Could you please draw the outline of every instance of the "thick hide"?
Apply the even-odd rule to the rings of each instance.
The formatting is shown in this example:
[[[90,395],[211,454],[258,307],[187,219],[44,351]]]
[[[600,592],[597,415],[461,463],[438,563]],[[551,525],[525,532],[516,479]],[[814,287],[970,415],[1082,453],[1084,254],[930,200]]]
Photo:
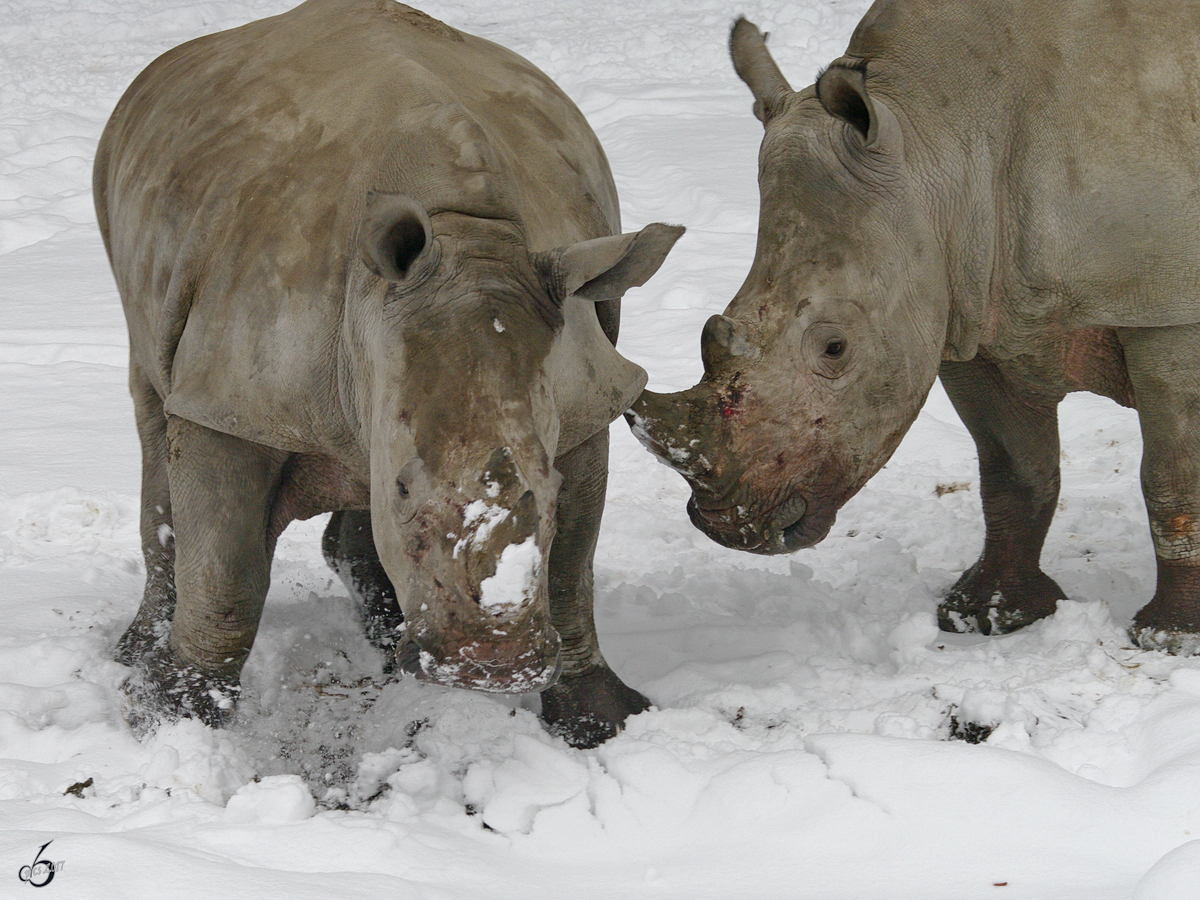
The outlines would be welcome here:
[[[607,427],[644,387],[645,373],[614,351],[621,295],[653,274],[683,229],[659,225],[621,236],[616,196],[605,155],[578,110],[546,76],[515,54],[389,0],[310,0],[290,12],[181,45],[153,62],[123,95],[101,138],[95,168],[96,209],[129,325],[131,385],[143,448],[142,537],[148,575],[142,607],[119,643],[118,658],[138,669],[133,682],[140,715],[191,713],[218,722],[231,711],[265,598],[275,541],[287,522],[335,510],[322,545],[326,556],[364,606],[368,633],[398,666],[448,685],[503,692],[546,691],[549,722],[576,744],[601,741],[648,703],[607,669],[592,624],[591,567],[607,469]]]
[[[683,474],[694,490],[688,510],[697,527],[727,546],[765,553],[790,551],[822,540],[840,507],[890,458],[938,374],[978,445],[987,536],[981,557],[939,607],[942,628],[998,634],[1052,613],[1064,592],[1040,570],[1040,553],[1059,496],[1057,405],[1069,391],[1090,390],[1137,409],[1145,441],[1143,481],[1158,564],[1158,589],[1130,629],[1141,647],[1200,653],[1200,203],[1200,7],[1161,0],[1113,4],[1094,0],[940,3],[929,0],[878,0],[858,26],[847,50],[808,88],[793,92],[752,24],[739,19],[730,38],[735,70],[751,89],[765,132],[760,154],[760,221],[756,256],[740,291],[700,337],[705,376],[693,389],[674,395],[643,394],[628,416],[639,439]]]

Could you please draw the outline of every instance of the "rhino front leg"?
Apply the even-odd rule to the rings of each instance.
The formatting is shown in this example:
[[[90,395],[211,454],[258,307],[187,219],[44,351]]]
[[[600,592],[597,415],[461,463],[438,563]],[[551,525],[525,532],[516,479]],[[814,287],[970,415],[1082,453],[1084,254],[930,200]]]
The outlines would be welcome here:
[[[1200,655],[1200,326],[1121,330],[1120,337],[1136,400],[1143,439],[1141,479],[1157,561],[1157,585],[1153,600],[1136,614],[1130,630],[1132,639],[1142,648],[1163,650],[1180,655]]]
[[[160,399],[150,382],[135,363],[130,366],[130,384],[142,454],[142,473],[140,523],[141,541],[146,573],[146,580],[141,604],[135,617],[118,642],[115,655],[118,662],[132,667],[158,642],[165,642],[176,601],[176,591],[174,578],[175,552],[172,511],[167,465],[167,424]]]
[[[385,655],[384,672],[394,672],[397,665],[397,646],[403,619],[395,589],[383,568],[375,547],[369,510],[347,510],[334,513],[323,535],[322,548],[326,561],[339,576],[350,594],[362,607],[366,635],[371,643]]]
[[[562,736],[572,747],[594,747],[615,735],[628,717],[650,708],[649,700],[628,686],[610,669],[600,651],[593,615],[594,588],[593,563],[606,490],[609,441],[607,428],[555,461],[555,467],[565,478],[558,497],[556,533],[550,556],[549,583],[552,622],[562,638],[562,672],[558,682],[542,692],[542,717],[551,731]]]
[[[217,726],[230,714],[239,686],[239,675],[254,640],[267,591],[275,542],[286,522],[277,519],[274,508],[287,455],[171,416],[167,421],[169,483],[175,533],[175,581],[177,598],[168,641],[155,643],[138,661],[139,674],[129,689],[145,714],[190,715]]]
[[[998,634],[1014,631],[1055,612],[1057,601],[1066,597],[1060,587],[1040,569],[1040,554],[1056,508],[1060,485],[1057,407],[1061,397],[1036,394],[1011,383],[992,362],[978,358],[965,362],[944,362],[939,374],[952,403],[977,444],[986,535],[982,556],[954,585],[938,609],[939,626],[946,631]]]

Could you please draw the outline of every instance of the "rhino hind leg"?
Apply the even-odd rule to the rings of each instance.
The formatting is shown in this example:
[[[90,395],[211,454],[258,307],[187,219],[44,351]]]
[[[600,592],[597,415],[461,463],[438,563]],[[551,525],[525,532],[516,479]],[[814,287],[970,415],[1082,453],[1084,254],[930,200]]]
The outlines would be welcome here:
[[[174,533],[167,464],[167,422],[162,409],[162,402],[151,384],[135,364],[130,368],[130,387],[134,400],[136,421],[142,452],[142,473],[140,523],[141,540],[146,576],[142,602],[134,618],[117,643],[115,659],[124,665],[133,666],[150,653],[156,644],[165,645],[176,602]]]
[[[1122,329],[1119,334],[1131,383],[1134,389],[1143,440],[1141,479],[1157,563],[1157,586],[1152,600],[1136,614],[1130,629],[1131,639],[1144,649],[1157,649],[1184,656],[1200,655],[1200,374],[1200,325],[1168,328]]]
[[[363,510],[335,511],[322,537],[322,550],[327,563],[339,576],[350,594],[360,604],[367,638],[385,657],[384,672],[390,675],[398,667],[397,648],[404,620],[395,590],[380,561],[374,543],[369,511]]]
[[[1157,589],[1153,599],[1135,615],[1130,631],[1131,638],[1136,645],[1146,650],[1159,650],[1180,656],[1200,656],[1200,567],[1171,565],[1158,559]]]
[[[938,607],[939,627],[948,632],[1010,633],[1055,612],[1058,601],[1066,598],[1062,589],[1040,569],[1040,554],[1056,508],[1060,482],[1057,407],[1060,397],[1039,395],[1014,386],[989,360],[975,360],[942,364],[941,376],[944,387],[977,446],[980,464],[981,494],[986,530],[984,549],[978,561],[964,573]]]
[[[608,432],[606,428],[555,461],[555,467],[564,478],[558,499],[556,532],[550,555],[549,586],[552,622],[562,639],[562,672],[557,682],[542,692],[542,719],[550,730],[577,748],[596,747],[616,734],[629,716],[645,711],[652,705],[645,697],[627,685],[611,670],[601,653],[595,627],[593,609],[594,596],[593,563],[607,484]]]

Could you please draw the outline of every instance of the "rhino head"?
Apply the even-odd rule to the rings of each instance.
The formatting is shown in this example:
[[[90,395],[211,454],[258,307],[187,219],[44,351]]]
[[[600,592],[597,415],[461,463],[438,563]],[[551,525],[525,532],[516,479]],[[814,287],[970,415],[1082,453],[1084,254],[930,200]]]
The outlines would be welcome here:
[[[841,60],[822,73],[816,85],[794,93],[770,56],[760,31],[739,19],[730,41],[735,67],[754,93],[756,113],[766,126],[759,159],[760,215],[756,254],[748,276],[724,313],[708,320],[701,337],[704,378],[689,390],[672,394],[643,393],[627,415],[635,434],[649,449],[681,473],[693,488],[688,510],[693,523],[720,544],[760,553],[787,552],[822,541],[832,526],[837,510],[885,463],[914,419],[935,379],[946,340],[949,302],[945,263],[922,196],[920,170],[911,163],[902,123],[887,100],[869,91],[863,65]]]
[[[645,387],[645,372],[619,355],[602,331],[592,302],[616,300],[655,272],[683,229],[654,224],[637,233],[600,238],[544,252],[530,252],[522,228],[512,220],[427,209],[407,195],[372,193],[360,229],[360,294],[368,300],[347,309],[350,398],[369,457],[372,530],[380,560],[397,591],[409,638],[417,644],[423,675],[442,684],[489,691],[526,692],[544,689],[556,679],[560,639],[551,623],[547,577],[560,478],[554,459],[608,426]]]

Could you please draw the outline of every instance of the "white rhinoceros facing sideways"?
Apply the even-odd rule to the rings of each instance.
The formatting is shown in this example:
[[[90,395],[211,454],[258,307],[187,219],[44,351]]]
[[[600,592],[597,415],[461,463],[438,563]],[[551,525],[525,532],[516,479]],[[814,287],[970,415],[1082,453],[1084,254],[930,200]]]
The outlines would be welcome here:
[[[754,265],[723,315],[711,317],[701,337],[704,377],[680,395],[643,394],[630,418],[643,441],[686,476],[694,492],[688,510],[695,525],[724,545],[762,553],[785,552],[821,541],[839,508],[888,460],[938,375],[978,446],[986,537],[981,558],[959,579],[938,609],[942,629],[1005,633],[1053,613],[1064,591],[1040,569],[1040,555],[1060,489],[1057,405],[1070,391],[1092,391],[1138,410],[1144,441],[1142,479],[1158,566],[1156,593],[1131,624],[1139,645],[1188,655],[1200,649],[1200,4],[1175,0],[971,0],[878,0],[858,26],[845,53],[799,93],[789,87],[753,24],[736,22],[731,43],[735,69],[752,90],[765,131],[760,153],[760,221]]]
[[[327,558],[365,607],[370,637],[439,683],[498,692],[542,692],[542,719],[577,746],[598,744],[649,703],[611,672],[599,650],[592,615],[592,564],[607,478],[607,426],[640,394],[646,374],[614,351],[621,295],[653,274],[683,229],[659,225],[621,236],[616,193],[604,153],[579,111],[546,76],[523,58],[389,0],[311,0],[288,13],[186,43],[152,62],[122,97],[100,140],[94,174],[95,205],[131,334],[130,380],[143,455],[141,531],[147,574],[143,604],[118,645],[118,659],[136,667],[132,691],[139,716],[192,715],[218,723],[230,712],[260,618],[276,539],[290,521],[334,510],[322,544]]]

